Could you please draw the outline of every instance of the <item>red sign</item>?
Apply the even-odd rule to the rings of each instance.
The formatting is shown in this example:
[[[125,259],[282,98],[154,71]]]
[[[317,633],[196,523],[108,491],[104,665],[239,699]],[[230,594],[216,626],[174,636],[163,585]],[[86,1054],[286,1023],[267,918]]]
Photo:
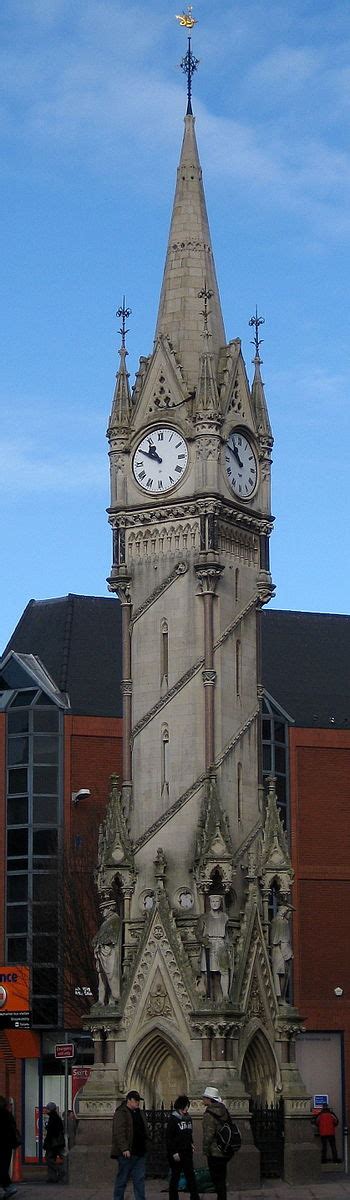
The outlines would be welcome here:
[[[29,994],[30,977],[28,966],[8,965],[0,967],[0,1023],[10,1025],[16,1028],[29,1028],[30,1005]]]
[[[64,1043],[60,1044],[56,1044],[55,1049],[55,1059],[69,1059],[74,1057],[75,1053],[75,1048],[74,1044],[70,1043]]]

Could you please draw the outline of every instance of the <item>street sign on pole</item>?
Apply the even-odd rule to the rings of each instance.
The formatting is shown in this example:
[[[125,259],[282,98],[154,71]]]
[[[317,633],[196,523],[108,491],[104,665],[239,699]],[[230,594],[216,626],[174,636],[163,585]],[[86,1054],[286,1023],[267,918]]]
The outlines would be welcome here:
[[[55,1059],[69,1059],[74,1058],[75,1052],[75,1047],[73,1043],[63,1043],[55,1045]]]

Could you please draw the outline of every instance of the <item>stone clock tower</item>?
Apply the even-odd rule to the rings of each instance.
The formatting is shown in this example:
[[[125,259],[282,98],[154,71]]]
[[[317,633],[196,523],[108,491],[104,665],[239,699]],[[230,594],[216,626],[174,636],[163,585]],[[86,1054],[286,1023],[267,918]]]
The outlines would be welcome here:
[[[288,921],[292,870],[272,780],[267,797],[263,794],[259,748],[259,611],[273,593],[269,564],[269,538],[272,527],[270,484],[272,437],[260,368],[257,315],[256,329],[253,383],[249,385],[239,339],[226,340],[208,220],[189,89],[189,96],[153,350],[141,360],[132,392],[126,366],[125,321],[130,314],[123,305],[120,362],[108,429],[111,487],[109,518],[113,533],[113,563],[108,585],[122,604],[124,757],[122,789],[113,779],[107,819],[101,831],[98,870],[102,923],[95,940],[100,1000],[92,1008],[90,1025],[95,1041],[95,1066],[79,1110],[81,1118],[111,1116],[117,1098],[132,1086],[140,1089],[148,1107],[168,1104],[182,1089],[192,1097],[194,1114],[202,1112],[200,1098],[207,1083],[216,1085],[242,1123],[244,1145],[234,1170],[250,1183],[257,1180],[258,1153],[252,1142],[249,1114],[251,1097],[270,1103],[285,1096],[286,1178],[305,1177],[305,1143],[309,1137],[309,1101],[294,1063],[294,1040],[301,1021],[286,999],[290,950]],[[185,64],[190,82],[193,59],[189,42]]]

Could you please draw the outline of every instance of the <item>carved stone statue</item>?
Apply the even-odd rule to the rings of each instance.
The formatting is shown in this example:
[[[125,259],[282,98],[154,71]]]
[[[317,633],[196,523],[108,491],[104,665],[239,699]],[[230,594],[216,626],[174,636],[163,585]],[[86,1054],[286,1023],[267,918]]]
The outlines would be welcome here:
[[[206,982],[206,993],[213,998],[219,998],[215,993],[215,977],[219,977],[219,981],[223,998],[227,998],[229,993],[230,979],[230,973],[233,968],[233,947],[228,937],[227,928],[228,916],[224,907],[223,897],[219,895],[209,895],[209,909],[201,919],[200,925],[199,936],[202,946],[200,968]]]
[[[270,938],[271,952],[271,962],[274,984],[277,998],[280,1003],[284,1002],[287,990],[290,970],[290,965],[293,955],[290,938],[290,919],[291,906],[287,904],[281,904],[271,922]]]
[[[100,928],[92,940],[96,967],[98,974],[98,1002],[103,1005],[112,1004],[120,998],[121,941],[122,931],[122,923],[117,913],[113,911],[106,916]]]

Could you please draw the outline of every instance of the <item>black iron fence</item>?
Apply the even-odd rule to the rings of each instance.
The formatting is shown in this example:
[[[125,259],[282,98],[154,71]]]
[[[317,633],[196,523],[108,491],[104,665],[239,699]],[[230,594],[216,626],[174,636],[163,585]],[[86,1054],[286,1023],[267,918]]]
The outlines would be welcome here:
[[[166,1128],[172,1109],[165,1109],[163,1103],[160,1108],[145,1109],[145,1116],[148,1124],[150,1135],[150,1143],[147,1151],[146,1166],[146,1174],[148,1178],[166,1178],[169,1171],[169,1167],[166,1150]]]
[[[252,1131],[255,1144],[260,1152],[262,1178],[282,1178],[284,1170],[284,1107],[282,1099],[275,1105],[262,1105],[255,1103],[252,1107]]]

